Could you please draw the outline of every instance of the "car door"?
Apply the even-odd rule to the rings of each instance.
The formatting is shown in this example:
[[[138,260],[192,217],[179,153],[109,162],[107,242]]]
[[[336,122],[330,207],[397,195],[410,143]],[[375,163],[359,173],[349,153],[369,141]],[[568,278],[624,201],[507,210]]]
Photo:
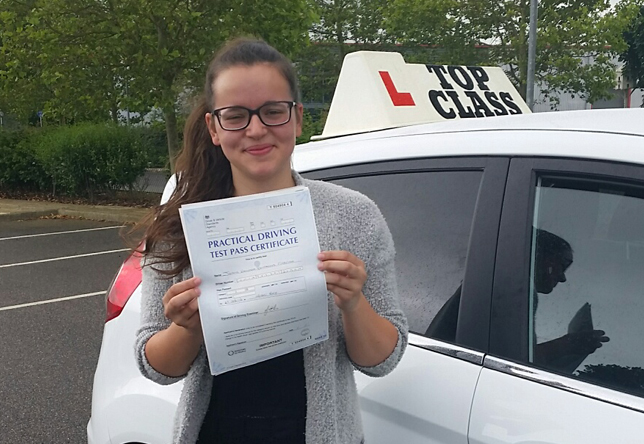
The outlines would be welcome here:
[[[470,439],[471,444],[513,443],[623,444],[644,442],[644,303],[644,167],[609,162],[540,158],[518,158],[511,161],[501,223],[494,284],[489,353],[485,358],[472,408]]]
[[[366,442],[372,444],[399,442],[407,444],[422,443],[466,444],[470,409],[484,354],[488,346],[489,318],[497,234],[508,163],[507,158],[485,158],[419,159],[358,165],[308,173],[308,177],[326,180],[363,192],[377,203],[389,225],[396,248],[397,281],[402,306],[408,317],[410,328],[409,346],[398,368],[385,378],[375,379],[356,373]]]

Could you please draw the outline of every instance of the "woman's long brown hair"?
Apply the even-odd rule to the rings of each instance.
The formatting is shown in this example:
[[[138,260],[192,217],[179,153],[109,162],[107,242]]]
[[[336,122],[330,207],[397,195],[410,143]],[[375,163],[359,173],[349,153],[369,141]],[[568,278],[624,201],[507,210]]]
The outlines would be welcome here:
[[[231,197],[234,192],[231,167],[220,146],[213,145],[204,116],[214,109],[215,98],[213,86],[218,75],[227,68],[241,65],[250,66],[260,63],[268,63],[276,67],[288,82],[294,100],[299,102],[299,94],[296,75],[291,62],[282,54],[262,40],[247,38],[239,38],[230,42],[219,51],[209,65],[203,93],[187,120],[184,129],[184,140],[182,149],[176,161],[175,169],[176,187],[167,203],[156,207],[137,227],[145,229],[144,242],[141,253],[146,256],[154,256],[156,262],[172,264],[169,269],[159,270],[169,277],[176,276],[190,264],[178,210],[184,204]]]

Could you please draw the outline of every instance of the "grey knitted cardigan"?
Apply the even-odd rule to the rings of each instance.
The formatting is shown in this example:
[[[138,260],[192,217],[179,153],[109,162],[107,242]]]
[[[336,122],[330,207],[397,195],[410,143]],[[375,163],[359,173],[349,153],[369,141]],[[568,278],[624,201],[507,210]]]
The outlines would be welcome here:
[[[293,175],[297,185],[306,185],[310,190],[321,250],[348,250],[365,262],[368,278],[362,291],[376,312],[390,321],[398,329],[398,342],[393,352],[384,362],[372,367],[361,367],[351,362],[346,350],[340,313],[330,292],[328,300],[329,320],[329,340],[303,349],[307,399],[306,444],[359,444],[363,439],[363,434],[353,368],[372,376],[383,376],[392,371],[401,358],[407,344],[408,328],[406,318],[399,306],[395,280],[393,240],[383,217],[374,203],[362,194],[333,184],[302,179],[295,171]],[[136,360],[143,375],[160,384],[171,384],[186,378],[175,417],[173,444],[195,444],[210,401],[212,379],[203,347],[186,375],[177,378],[165,376],[152,368],[146,358],[144,351],[148,339],[156,333],[168,327],[169,322],[163,315],[162,297],[172,284],[189,278],[193,275],[189,269],[171,280],[163,279],[155,269],[161,269],[163,264],[143,267],[141,325],[135,341]]]

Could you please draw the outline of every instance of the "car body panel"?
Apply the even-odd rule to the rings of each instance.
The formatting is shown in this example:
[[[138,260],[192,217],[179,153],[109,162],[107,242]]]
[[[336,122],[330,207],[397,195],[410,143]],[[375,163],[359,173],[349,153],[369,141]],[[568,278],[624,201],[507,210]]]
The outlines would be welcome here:
[[[605,444],[609,443],[632,444],[641,444],[643,440],[644,414],[605,402],[574,394],[564,390],[531,381],[516,375],[511,375],[491,369],[484,368],[479,379],[473,404],[470,428],[470,444]],[[588,390],[595,390],[594,385],[581,383],[588,386]],[[624,394],[641,403],[640,398]]]
[[[135,361],[134,338],[140,322],[141,286],[139,285],[125,306],[121,314],[105,324],[102,344],[94,380],[92,400],[92,417],[88,425],[88,440],[90,444],[142,442],[150,444],[164,444],[170,442],[174,420],[174,414],[184,382],[163,386],[150,381],[141,374]],[[106,442],[106,434],[110,438]]]
[[[644,151],[641,147],[644,139],[644,109],[608,110],[578,111],[495,117],[488,119],[466,119],[448,122],[412,126],[302,144],[296,147],[293,160],[296,171],[306,171],[365,162],[430,157],[494,155],[571,157],[644,164]],[[624,143],[615,143],[617,139]],[[396,149],[392,149],[392,142]]]
[[[395,442],[410,444],[468,444],[467,434],[470,409],[481,366],[470,362],[423,348],[413,344],[417,338],[412,334],[411,342],[403,358],[396,369],[385,378],[372,378],[356,372],[355,376],[360,395],[360,403],[365,433],[365,442],[372,444],[385,444]]]

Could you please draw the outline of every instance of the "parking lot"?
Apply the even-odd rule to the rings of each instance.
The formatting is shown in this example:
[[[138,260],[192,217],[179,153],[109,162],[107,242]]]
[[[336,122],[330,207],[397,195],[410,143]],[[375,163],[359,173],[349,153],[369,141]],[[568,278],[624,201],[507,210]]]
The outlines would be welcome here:
[[[0,221],[0,412],[0,443],[86,443],[86,425],[90,415],[92,379],[99,352],[105,316],[105,292],[119,266],[128,253],[119,235],[120,227],[115,223],[68,219],[41,219],[24,221]]]

